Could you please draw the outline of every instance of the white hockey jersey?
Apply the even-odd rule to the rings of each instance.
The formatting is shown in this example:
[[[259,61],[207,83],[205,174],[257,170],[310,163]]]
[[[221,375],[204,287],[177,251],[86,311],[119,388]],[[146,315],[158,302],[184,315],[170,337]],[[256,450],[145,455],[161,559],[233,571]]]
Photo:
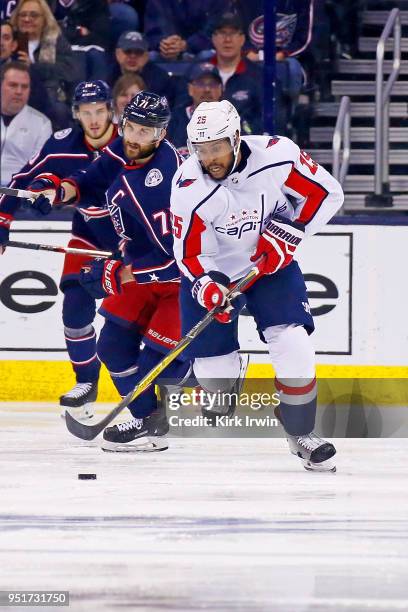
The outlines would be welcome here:
[[[318,232],[330,219],[342,205],[344,198],[341,186],[327,171],[315,162],[291,140],[285,137],[249,136],[242,139],[247,158],[245,168],[239,168],[222,181],[216,181],[203,171],[195,154],[189,157],[174,175],[172,183],[171,211],[174,239],[174,253],[181,271],[191,280],[209,271],[218,270],[229,276],[232,281],[244,276],[254,264],[250,260],[262,231],[273,216],[277,215],[304,223],[306,236]]]

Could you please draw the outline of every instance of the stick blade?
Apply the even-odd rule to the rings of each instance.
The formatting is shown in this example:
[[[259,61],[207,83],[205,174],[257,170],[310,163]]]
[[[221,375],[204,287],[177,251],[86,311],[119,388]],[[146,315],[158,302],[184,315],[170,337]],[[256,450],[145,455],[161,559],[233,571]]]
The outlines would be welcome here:
[[[65,417],[65,421],[67,428],[72,435],[81,439],[86,440],[92,440],[95,438],[101,433],[108,423],[104,423],[107,421],[106,417],[101,421],[97,423],[92,425],[88,425],[77,420],[66,410]]]

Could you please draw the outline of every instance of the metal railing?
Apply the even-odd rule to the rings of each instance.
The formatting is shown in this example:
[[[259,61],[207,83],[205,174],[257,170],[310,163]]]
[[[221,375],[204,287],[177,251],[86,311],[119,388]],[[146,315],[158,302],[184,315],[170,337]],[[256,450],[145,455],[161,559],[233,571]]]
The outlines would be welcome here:
[[[389,182],[389,101],[393,86],[398,77],[400,68],[401,58],[401,25],[400,12],[398,8],[393,8],[390,13],[380,38],[377,45],[376,56],[377,65],[376,70],[376,89],[375,112],[375,195],[382,195],[385,185]],[[386,42],[389,37],[393,32],[393,59],[392,70],[385,84],[384,83],[384,59]]]
[[[350,104],[350,98],[344,95],[341,99],[338,115],[334,131],[332,147],[333,163],[332,171],[335,178],[343,185],[348,171],[350,156],[350,129],[351,125]],[[343,142],[343,150],[340,148]]]

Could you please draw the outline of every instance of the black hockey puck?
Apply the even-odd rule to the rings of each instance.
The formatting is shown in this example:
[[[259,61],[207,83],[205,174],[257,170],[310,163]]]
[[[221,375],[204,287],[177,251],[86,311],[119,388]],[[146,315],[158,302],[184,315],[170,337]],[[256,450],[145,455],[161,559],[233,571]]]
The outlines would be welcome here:
[[[97,475],[92,473],[79,473],[78,475],[78,479],[81,480],[95,480],[97,479]]]

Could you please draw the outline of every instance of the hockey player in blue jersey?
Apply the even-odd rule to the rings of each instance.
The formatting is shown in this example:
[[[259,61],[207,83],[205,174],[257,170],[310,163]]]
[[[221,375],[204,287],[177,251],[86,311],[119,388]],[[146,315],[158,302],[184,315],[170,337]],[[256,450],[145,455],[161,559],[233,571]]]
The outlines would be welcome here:
[[[105,364],[119,393],[124,396],[163,358],[163,354],[175,346],[180,337],[180,325],[178,301],[180,274],[173,255],[173,241],[169,214],[171,181],[182,160],[175,149],[165,138],[170,113],[166,98],[144,91],[136,95],[126,107],[120,121],[119,133],[123,136],[106,148],[101,157],[86,169],[54,186],[61,202],[75,201],[92,193],[101,198],[105,192],[113,226],[121,239],[120,246],[124,260],[107,259],[89,262],[81,274],[81,282],[94,298],[105,297],[100,312],[106,320],[98,340],[97,348],[98,356]],[[154,386],[151,386],[129,406],[132,416],[130,421],[105,429],[102,445],[103,450],[132,452],[165,450],[168,446],[164,436],[168,428],[162,411],[158,410]],[[166,378],[179,380],[186,376],[189,369],[189,362],[175,360],[162,375]]]
[[[112,102],[110,88],[102,81],[81,82],[75,90],[73,98],[73,114],[78,123],[76,127],[56,132],[45,144],[42,149],[13,179],[11,187],[41,191],[57,183],[59,179],[86,167],[100,155],[100,151],[118,135],[112,120]],[[72,407],[79,418],[88,418],[92,413],[91,402],[96,399],[100,364],[96,351],[96,340],[95,331],[92,324],[96,310],[95,301],[79,284],[78,275],[85,259],[76,255],[66,255],[60,286],[64,294],[62,315],[67,349],[76,377],[76,384],[73,389],[62,396],[60,402],[64,413],[66,407]],[[108,209],[90,191],[80,201],[74,212],[71,238],[68,246],[91,249],[117,250],[118,237],[112,225]],[[0,253],[9,236],[9,228],[21,200],[11,197],[3,196],[0,201]],[[42,195],[35,204],[46,213],[50,202]]]

